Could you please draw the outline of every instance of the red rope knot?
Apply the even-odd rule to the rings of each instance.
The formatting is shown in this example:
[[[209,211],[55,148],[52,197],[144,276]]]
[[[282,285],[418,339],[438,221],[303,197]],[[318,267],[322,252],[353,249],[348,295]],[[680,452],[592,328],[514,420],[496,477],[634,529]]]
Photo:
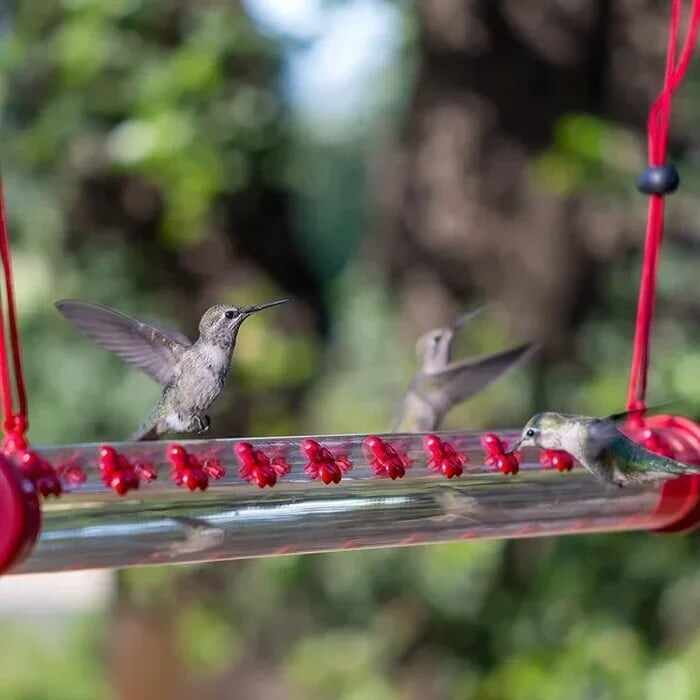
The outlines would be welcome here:
[[[17,433],[23,436],[26,432],[29,425],[25,416],[17,415],[10,415],[4,419],[3,424],[4,431],[7,433]]]
[[[427,465],[430,470],[442,474],[449,479],[462,475],[464,465],[468,462],[468,458],[462,453],[458,452],[451,443],[432,434],[424,437],[423,442],[424,449],[428,457]]]
[[[279,478],[289,473],[290,468],[287,462],[280,456],[268,457],[261,449],[255,449],[250,442],[239,442],[234,447],[234,452],[240,464],[239,471],[239,476],[250,483],[254,483],[261,488],[274,486]]]
[[[27,421],[23,416],[11,415],[4,419],[3,424],[4,434],[2,444],[2,449],[5,453],[10,454],[26,450],[29,447],[25,435],[27,428]]]
[[[352,468],[352,463],[348,457],[342,454],[334,455],[329,449],[312,439],[308,438],[303,440],[300,446],[302,454],[309,460],[303,469],[313,480],[320,479],[326,486],[332,483],[339,484],[343,475]]]
[[[58,497],[62,492],[62,488],[58,473],[48,460],[29,448],[28,444],[21,431],[22,421],[12,422],[11,425],[20,429],[19,431],[6,432],[3,438],[2,451],[7,455],[15,459],[19,464],[24,476],[32,482],[36,490],[44,497],[51,495]],[[5,421],[6,424],[11,421]]]
[[[222,479],[226,472],[220,461],[215,458],[206,458],[201,460],[196,456],[188,452],[180,445],[175,444],[168,447],[166,451],[166,458],[171,465],[170,478],[176,485],[181,486],[193,491],[198,488],[202,491],[207,490],[210,479],[217,480]]]
[[[119,495],[124,495],[131,490],[138,489],[141,481],[149,482],[158,477],[153,465],[149,462],[132,461],[112,447],[108,446],[102,446],[99,451],[99,468],[103,484],[112,489]]]
[[[370,467],[377,476],[394,480],[405,476],[406,471],[410,466],[410,460],[406,454],[399,451],[390,444],[377,436],[372,435],[365,438],[363,442],[363,447]]]
[[[520,461],[520,452],[507,452],[508,444],[494,433],[485,433],[481,438],[480,442],[485,454],[485,463],[506,475],[517,475],[519,471]]]

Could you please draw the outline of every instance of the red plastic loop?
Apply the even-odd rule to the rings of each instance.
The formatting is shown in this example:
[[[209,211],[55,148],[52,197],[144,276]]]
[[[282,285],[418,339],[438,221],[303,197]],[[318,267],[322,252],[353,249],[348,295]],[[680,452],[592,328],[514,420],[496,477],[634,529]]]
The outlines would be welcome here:
[[[21,472],[4,456],[0,454],[0,574],[4,573],[26,556],[32,548],[38,536],[41,526],[41,512],[37,492],[31,481],[23,476]]]
[[[633,439],[652,451],[688,464],[700,465],[700,424],[683,417],[664,415],[657,415],[646,418],[636,417],[626,423],[625,432]],[[669,517],[669,523],[653,531],[661,533],[676,533],[692,531],[700,527],[700,475],[685,475],[680,477],[664,481],[654,515]]]

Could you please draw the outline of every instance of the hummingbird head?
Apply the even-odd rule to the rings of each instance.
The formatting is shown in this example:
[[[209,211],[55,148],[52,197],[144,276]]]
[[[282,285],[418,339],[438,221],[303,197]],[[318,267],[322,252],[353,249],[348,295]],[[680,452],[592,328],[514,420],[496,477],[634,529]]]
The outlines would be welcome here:
[[[424,372],[433,372],[443,370],[450,360],[450,354],[451,344],[454,337],[454,329],[450,328],[436,328],[426,333],[418,339],[416,346],[416,352]]]
[[[210,307],[202,316],[199,326],[200,336],[205,339],[225,347],[232,344],[235,340],[239,327],[245,319],[261,310],[286,303],[288,299],[283,299],[257,305],[239,307],[221,304]]]
[[[416,351],[423,372],[429,373],[442,371],[450,361],[452,342],[458,330],[464,326],[475,317],[481,313],[483,306],[458,316],[452,326],[432,329],[419,338],[416,347]]]
[[[528,422],[523,429],[520,439],[512,449],[514,451],[523,447],[533,446],[545,449],[564,449],[563,441],[571,424],[571,417],[562,414],[551,412],[545,412],[534,415]]]

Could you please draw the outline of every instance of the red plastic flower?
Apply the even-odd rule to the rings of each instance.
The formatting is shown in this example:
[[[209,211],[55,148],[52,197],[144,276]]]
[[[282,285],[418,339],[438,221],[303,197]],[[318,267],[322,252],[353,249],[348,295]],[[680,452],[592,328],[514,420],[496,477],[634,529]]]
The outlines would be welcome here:
[[[124,455],[118,452],[115,448],[108,446],[101,446],[99,456],[99,467],[103,483],[120,495],[125,495],[128,491],[138,489],[141,481],[151,481],[157,477],[154,467],[149,463],[136,461],[132,462]]]
[[[234,451],[240,463],[239,476],[243,479],[256,484],[262,489],[266,486],[273,487],[279,478],[290,472],[290,467],[284,459],[278,456],[270,458],[261,450],[255,449],[250,442],[239,442],[234,447]]]
[[[352,464],[346,455],[335,455],[327,448],[322,446],[315,440],[309,438],[303,440],[300,447],[302,454],[309,460],[303,470],[313,479],[319,479],[326,485],[333,483],[337,484],[341,481],[343,473],[347,472],[352,468]]]
[[[62,492],[62,486],[57,473],[53,466],[46,460],[34,451],[25,449],[15,453],[15,457],[18,457],[23,472],[33,483],[37,491],[41,493],[44,497],[51,495],[58,497]]]
[[[377,476],[390,478],[393,480],[404,477],[406,471],[410,465],[410,460],[406,454],[398,451],[389,443],[376,436],[372,435],[364,439],[363,444],[369,465]]]
[[[168,447],[166,453],[166,458],[171,465],[170,478],[176,485],[184,487],[192,491],[199,489],[203,491],[208,488],[210,478],[216,480],[222,478],[225,474],[225,470],[219,459],[207,458],[201,460],[196,456],[187,452],[181,445],[175,444]]]
[[[34,485],[35,489],[45,497],[50,495],[59,496],[63,489],[56,469],[45,459],[29,448],[22,430],[9,430],[5,435],[2,442],[2,451],[18,461],[24,474]]]
[[[481,438],[481,444],[485,454],[485,463],[493,467],[502,473],[508,475],[515,475],[519,472],[520,460],[520,452],[508,452],[506,443],[494,433],[485,433]]]
[[[433,434],[425,436],[423,442],[424,448],[428,456],[428,468],[435,472],[443,474],[448,479],[462,475],[464,466],[468,461],[467,457],[463,454],[456,451],[452,444],[444,440]]]
[[[574,465],[574,461],[571,455],[565,451],[557,450],[545,449],[540,451],[540,456],[539,460],[541,465],[546,469],[555,469],[560,472],[566,472],[571,470]]]

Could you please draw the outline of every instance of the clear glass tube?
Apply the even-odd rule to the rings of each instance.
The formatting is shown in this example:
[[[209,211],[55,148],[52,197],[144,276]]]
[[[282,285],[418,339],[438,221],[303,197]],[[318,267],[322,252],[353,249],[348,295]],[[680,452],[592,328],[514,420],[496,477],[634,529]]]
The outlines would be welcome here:
[[[130,460],[149,460],[158,471],[158,479],[120,497],[101,483],[98,462],[99,445],[77,445],[37,450],[55,466],[68,465],[85,470],[86,482],[69,488],[60,498],[44,501],[42,534],[34,550],[12,573],[43,572],[205,561],[485,538],[509,538],[609,531],[658,529],[668,524],[673,514],[657,512],[660,489],[658,484],[620,489],[597,481],[578,465],[567,474],[541,468],[535,451],[526,451],[518,476],[505,476],[484,464],[484,454],[476,434],[437,432],[468,458],[463,475],[449,480],[428,470],[422,435],[385,435],[381,438],[406,453],[413,463],[403,479],[392,480],[375,476],[361,443],[366,435],[330,436],[314,438],[335,454],[347,454],[353,465],[339,483],[327,486],[303,473],[307,460],[299,449],[302,438],[245,439],[257,449],[284,457],[292,469],[272,488],[261,489],[240,478],[233,448],[240,440],[199,440],[178,442],[198,458],[217,457],[228,472],[205,491],[188,491],[170,481],[165,443],[121,443],[113,446]],[[501,436],[512,443],[516,433]]]

